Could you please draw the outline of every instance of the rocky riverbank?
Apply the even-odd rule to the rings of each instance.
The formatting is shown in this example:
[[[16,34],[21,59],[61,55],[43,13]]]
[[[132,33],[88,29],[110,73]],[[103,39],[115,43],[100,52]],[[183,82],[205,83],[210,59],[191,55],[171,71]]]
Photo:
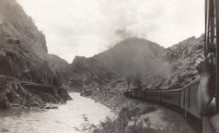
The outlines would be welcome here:
[[[121,82],[115,84],[115,82],[110,84],[105,85],[93,92],[89,97],[93,99],[97,102],[99,102],[105,105],[109,108],[116,114],[119,116],[116,120],[108,119],[100,124],[100,126],[94,128],[93,133],[107,133],[111,132],[118,133],[142,133],[146,132],[155,133],[186,133],[184,132],[191,133],[195,133],[195,130],[187,122],[183,116],[171,110],[161,106],[146,102],[146,101],[137,100],[126,97],[122,94],[123,90],[127,88],[126,82],[120,80]]]
[[[157,44],[147,40],[138,38],[129,38],[122,41],[107,50],[92,57],[87,58],[85,57],[76,57],[70,66],[70,75],[69,82],[70,88],[77,88],[77,91],[82,92],[82,95],[88,96],[97,101],[107,106],[117,114],[120,114],[120,111],[125,109],[127,112],[139,108],[140,112],[148,109],[149,108],[154,108],[153,104],[146,103],[142,101],[138,101],[124,97],[123,94],[127,89],[139,89],[143,90],[154,89],[173,89],[180,88],[198,78],[199,76],[195,68],[195,61],[203,52],[203,46],[204,40],[203,35],[198,38],[193,37],[185,40],[169,48],[165,49],[161,47]],[[155,117],[158,123],[161,122],[166,123],[166,126],[163,126],[162,131],[171,132],[194,132],[191,127],[182,116],[168,109],[160,107],[151,112],[139,115],[136,116],[138,120],[144,115],[149,114],[151,118]],[[159,126],[155,124],[153,127],[157,132]],[[107,124],[111,124],[115,121],[108,121]],[[180,128],[176,129],[179,125],[180,123]],[[129,122],[133,123],[130,118]]]
[[[67,100],[71,100],[71,98],[68,94],[67,90],[63,88],[50,87],[43,85],[38,84],[28,83],[25,82],[25,84],[19,80],[15,78],[6,76],[0,75],[0,109],[7,109],[12,107],[27,108],[46,108],[44,109],[54,108],[56,108],[52,106],[48,106],[48,104],[61,104],[66,103]]]

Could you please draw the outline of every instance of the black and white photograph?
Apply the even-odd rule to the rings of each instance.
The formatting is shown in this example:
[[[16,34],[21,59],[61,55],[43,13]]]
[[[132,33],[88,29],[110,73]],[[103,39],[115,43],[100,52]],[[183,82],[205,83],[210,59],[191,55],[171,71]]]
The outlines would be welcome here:
[[[87,0],[0,0],[0,133],[219,133],[219,0]]]

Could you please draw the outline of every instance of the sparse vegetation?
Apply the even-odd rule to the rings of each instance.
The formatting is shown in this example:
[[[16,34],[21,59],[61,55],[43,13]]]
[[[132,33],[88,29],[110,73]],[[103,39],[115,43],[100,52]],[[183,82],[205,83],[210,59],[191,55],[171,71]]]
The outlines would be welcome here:
[[[103,122],[102,122],[98,128],[96,127],[93,131],[93,133],[158,133],[162,132],[158,129],[156,129],[152,128],[151,121],[150,123],[150,118],[146,118],[142,120],[139,121],[138,118],[139,112],[140,114],[140,109],[138,108],[136,108],[132,110],[126,109],[128,108],[123,108],[123,109],[120,113],[117,119],[115,120],[110,119],[108,118]]]
[[[85,116],[84,118],[84,122],[79,130],[79,128],[74,128],[78,131],[83,132],[102,133],[161,133],[159,129],[153,129],[150,120],[150,118],[145,118],[144,120],[138,121],[137,122],[137,117],[139,114],[139,108],[136,108],[132,110],[126,109],[128,108],[123,108],[119,115],[117,119],[114,119],[106,118],[106,120],[100,123],[99,126],[96,126],[90,123],[88,119]]]

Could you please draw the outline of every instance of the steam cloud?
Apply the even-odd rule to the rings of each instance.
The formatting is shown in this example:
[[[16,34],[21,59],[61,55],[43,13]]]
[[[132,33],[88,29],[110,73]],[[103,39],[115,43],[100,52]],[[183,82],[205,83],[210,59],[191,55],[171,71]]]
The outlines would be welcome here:
[[[105,62],[120,74],[127,78],[131,78],[132,79],[136,77],[136,75],[140,73],[146,75],[148,74],[157,76],[161,78],[166,78],[168,77],[170,72],[169,69],[168,63],[162,60],[161,56],[159,54],[162,52],[163,48],[151,42],[144,39],[136,38],[129,38],[125,40],[116,45],[108,52],[107,59]]]
[[[139,32],[141,31],[135,32],[130,30],[126,28],[124,28],[116,30],[115,34],[119,36],[120,38],[125,39],[132,37],[145,38],[146,40],[146,34],[143,32]]]

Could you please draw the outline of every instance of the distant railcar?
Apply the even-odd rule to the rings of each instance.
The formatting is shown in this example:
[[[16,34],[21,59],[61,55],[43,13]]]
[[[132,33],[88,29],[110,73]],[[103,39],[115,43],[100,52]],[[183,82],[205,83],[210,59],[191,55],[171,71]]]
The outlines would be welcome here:
[[[145,94],[143,90],[139,90],[138,92],[137,90],[137,97],[141,99],[144,99],[145,98]]]
[[[171,105],[180,106],[180,99],[181,101],[180,96],[180,90],[182,89],[176,89],[172,90],[169,90],[161,91],[162,97],[161,98],[161,102],[166,103]]]
[[[153,102],[161,102],[161,94],[160,90],[147,90],[149,91],[145,91],[145,98],[143,99],[151,100]]]

